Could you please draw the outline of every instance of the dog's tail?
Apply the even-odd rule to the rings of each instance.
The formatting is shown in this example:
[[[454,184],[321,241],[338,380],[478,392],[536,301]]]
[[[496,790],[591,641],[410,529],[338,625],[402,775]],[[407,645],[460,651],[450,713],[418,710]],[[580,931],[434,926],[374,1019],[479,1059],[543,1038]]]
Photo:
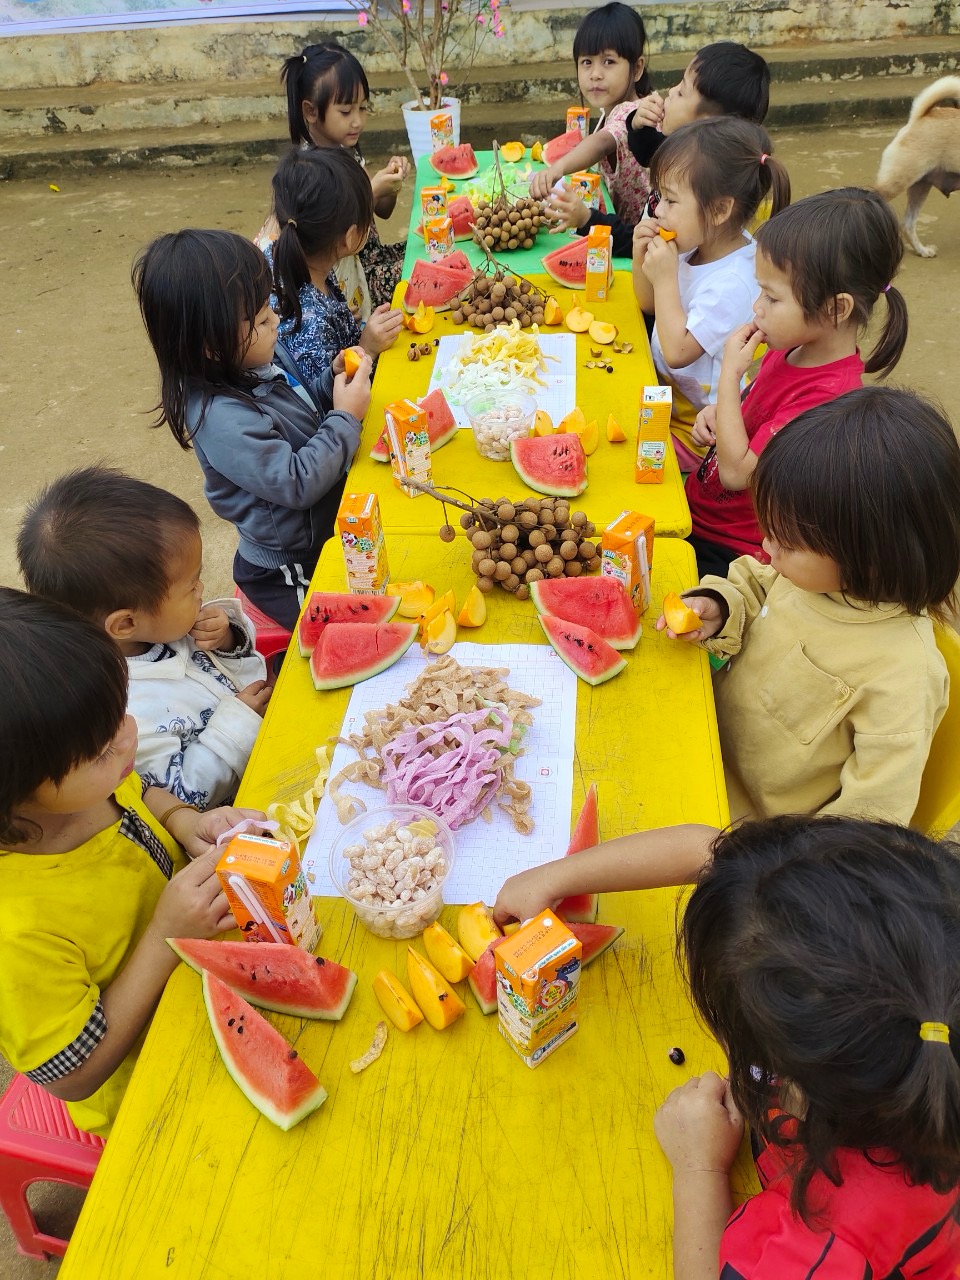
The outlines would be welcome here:
[[[911,108],[909,123],[913,124],[940,103],[949,99],[960,104],[960,76],[945,76],[936,81],[923,91],[915,98]]]

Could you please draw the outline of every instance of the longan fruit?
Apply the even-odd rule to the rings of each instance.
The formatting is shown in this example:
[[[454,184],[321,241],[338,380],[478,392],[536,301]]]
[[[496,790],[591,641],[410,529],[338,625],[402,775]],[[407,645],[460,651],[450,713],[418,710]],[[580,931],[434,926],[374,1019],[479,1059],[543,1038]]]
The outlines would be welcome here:
[[[587,524],[587,518],[584,512],[580,511],[574,511],[570,517],[570,522],[574,527],[581,528]]]
[[[584,566],[583,562],[578,559],[574,559],[566,562],[564,571],[566,576],[574,577],[579,576],[583,572]]]
[[[520,535],[517,524],[509,523],[501,527],[500,533],[501,539],[505,542],[516,543]]]
[[[483,529],[475,530],[472,536],[472,542],[475,548],[479,550],[484,550],[490,547],[493,540],[491,533]]]
[[[517,318],[517,312],[513,306],[508,306],[504,312],[504,318],[511,321]]]
[[[545,571],[549,577],[558,577],[562,575],[564,571],[565,562],[558,556],[554,556],[545,566]]]
[[[533,568],[537,563],[534,549],[528,549],[521,552],[521,556],[524,561],[527,568]]]
[[[512,521],[515,514],[515,509],[512,503],[504,499],[500,499],[497,504],[496,511],[498,518],[506,522]]]
[[[456,537],[456,533],[454,527],[449,524],[443,524],[439,531],[439,538],[445,543],[450,543],[454,541]]]
[[[541,564],[545,564],[552,560],[554,555],[553,550],[547,543],[537,546],[534,554],[537,562]]]
[[[452,314],[452,319],[456,324],[460,324],[464,323],[465,315],[463,309],[457,308]]]
[[[515,592],[520,584],[520,580],[517,575],[511,573],[509,577],[503,581],[502,585],[504,590],[511,592]]]
[[[544,533],[538,528],[533,528],[529,534],[528,540],[531,547],[538,549],[546,543],[546,538]]]
[[[601,567],[601,557],[596,556],[584,565],[588,572],[597,572]]]
[[[534,567],[529,569],[525,575],[525,582],[529,584],[534,582],[543,580],[545,575],[541,569],[536,567]]]
[[[497,568],[497,562],[488,557],[481,561],[478,567],[479,574],[483,577],[492,578]]]
[[[516,589],[515,594],[517,599],[524,600],[528,599],[530,594],[529,586],[521,582]]]
[[[517,518],[519,524],[522,529],[528,531],[534,529],[537,524],[537,516],[531,511],[524,510],[520,512]]]
[[[577,545],[570,541],[565,541],[560,544],[559,553],[564,562],[572,560],[577,557]]]
[[[512,571],[509,564],[502,560],[497,563],[493,576],[495,580],[502,582],[509,577]]]
[[[502,542],[500,549],[500,555],[502,560],[512,561],[518,554],[518,549],[515,543],[511,542]]]
[[[579,546],[578,551],[579,557],[585,561],[589,561],[595,558],[597,554],[597,549],[594,543],[587,541],[582,541]]]
[[[552,523],[541,527],[541,530],[549,542],[555,542],[557,539],[557,532],[556,528]]]
[[[538,518],[539,524],[542,526],[553,524],[554,520],[554,512],[552,507],[548,506],[544,506],[540,510]]]
[[[468,531],[473,528],[475,522],[475,518],[472,513],[466,513],[461,516],[459,521],[461,528]]]
[[[493,579],[489,577],[482,576],[478,577],[476,585],[481,592],[487,593],[492,591],[495,585]]]
[[[564,502],[559,502],[555,504],[554,512],[555,522],[559,525],[565,525],[569,523],[570,510],[568,504]]]
[[[522,555],[517,555],[510,563],[511,571],[521,577],[525,573],[528,566],[526,561]]]
[[[587,520],[583,527],[584,535],[589,538],[595,534],[596,530],[596,525],[591,521]]]

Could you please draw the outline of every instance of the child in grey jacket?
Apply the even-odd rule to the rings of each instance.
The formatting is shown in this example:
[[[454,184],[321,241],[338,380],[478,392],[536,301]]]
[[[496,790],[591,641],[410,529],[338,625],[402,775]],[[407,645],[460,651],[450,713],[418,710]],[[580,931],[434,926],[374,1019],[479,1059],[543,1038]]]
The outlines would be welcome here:
[[[365,355],[358,371],[348,381],[341,353],[319,378],[303,381],[294,360],[277,340],[278,318],[269,303],[272,282],[266,261],[254,245],[232,232],[186,230],[157,237],[134,263],[133,279],[146,329],[159,363],[161,379],[160,423],[166,423],[183,449],[194,448],[204,473],[205,495],[216,513],[236,526],[240,540],[234,563],[234,580],[248,598],[267,615],[292,631],[324,541],[330,536],[346,473],[359,443],[361,420],[370,403],[370,359]]]

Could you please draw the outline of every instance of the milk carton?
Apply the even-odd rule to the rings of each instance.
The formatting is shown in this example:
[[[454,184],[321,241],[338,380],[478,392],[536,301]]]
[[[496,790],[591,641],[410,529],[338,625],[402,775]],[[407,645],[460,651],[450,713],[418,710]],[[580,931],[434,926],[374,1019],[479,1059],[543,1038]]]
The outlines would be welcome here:
[[[408,478],[414,479],[424,484],[432,485],[431,453],[426,412],[417,404],[409,399],[389,403],[384,410],[391,457],[391,465],[395,484],[410,496],[418,496],[420,491],[404,485],[403,481]]]
[[[454,139],[453,115],[448,109],[434,114],[430,120],[431,150],[435,151],[444,146],[453,145]]]
[[[652,564],[655,522],[653,518],[630,510],[621,513],[603,532],[601,538],[601,574],[619,580],[627,592],[639,617],[650,603],[650,584],[649,571]]]
[[[423,220],[424,236],[428,259],[432,262],[440,261],[454,251],[455,243],[451,218],[445,216]]]
[[[336,522],[345,558],[348,586],[352,593],[384,594],[389,578],[389,569],[378,500],[376,493],[348,493],[343,496],[337,515]]]
[[[672,411],[672,392],[669,386],[643,386],[641,394],[635,476],[636,483],[662,483],[664,478],[664,465],[669,437]]]
[[[529,1067],[534,1067],[578,1030],[577,1011],[582,948],[578,939],[552,911],[545,909],[494,949],[496,973],[499,1029],[507,1042]]]
[[[599,208],[601,179],[599,174],[589,170],[574,172],[569,178],[570,187],[579,194],[588,208],[595,210]]]
[[[446,216],[447,211],[447,192],[442,186],[424,186],[420,191],[422,217],[424,224],[430,219]]]
[[[566,131],[579,130],[582,140],[588,137],[590,116],[590,108],[583,106],[572,106],[566,110]]]
[[[291,943],[311,952],[318,942],[321,930],[315,918],[298,851],[292,842],[247,834],[234,835],[225,848],[216,869],[231,911],[246,940]]]
[[[587,237],[585,296],[587,303],[608,301],[612,275],[611,226],[603,224],[590,227]]]

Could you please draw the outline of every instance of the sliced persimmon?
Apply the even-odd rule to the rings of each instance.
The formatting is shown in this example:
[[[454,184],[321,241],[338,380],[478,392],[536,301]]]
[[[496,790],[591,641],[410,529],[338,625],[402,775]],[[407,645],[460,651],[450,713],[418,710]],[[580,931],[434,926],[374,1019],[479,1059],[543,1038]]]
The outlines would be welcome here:
[[[702,624],[702,620],[698,614],[687,606],[678,594],[670,592],[665,595],[663,602],[663,615],[669,629],[676,634],[684,634],[697,630]]]

